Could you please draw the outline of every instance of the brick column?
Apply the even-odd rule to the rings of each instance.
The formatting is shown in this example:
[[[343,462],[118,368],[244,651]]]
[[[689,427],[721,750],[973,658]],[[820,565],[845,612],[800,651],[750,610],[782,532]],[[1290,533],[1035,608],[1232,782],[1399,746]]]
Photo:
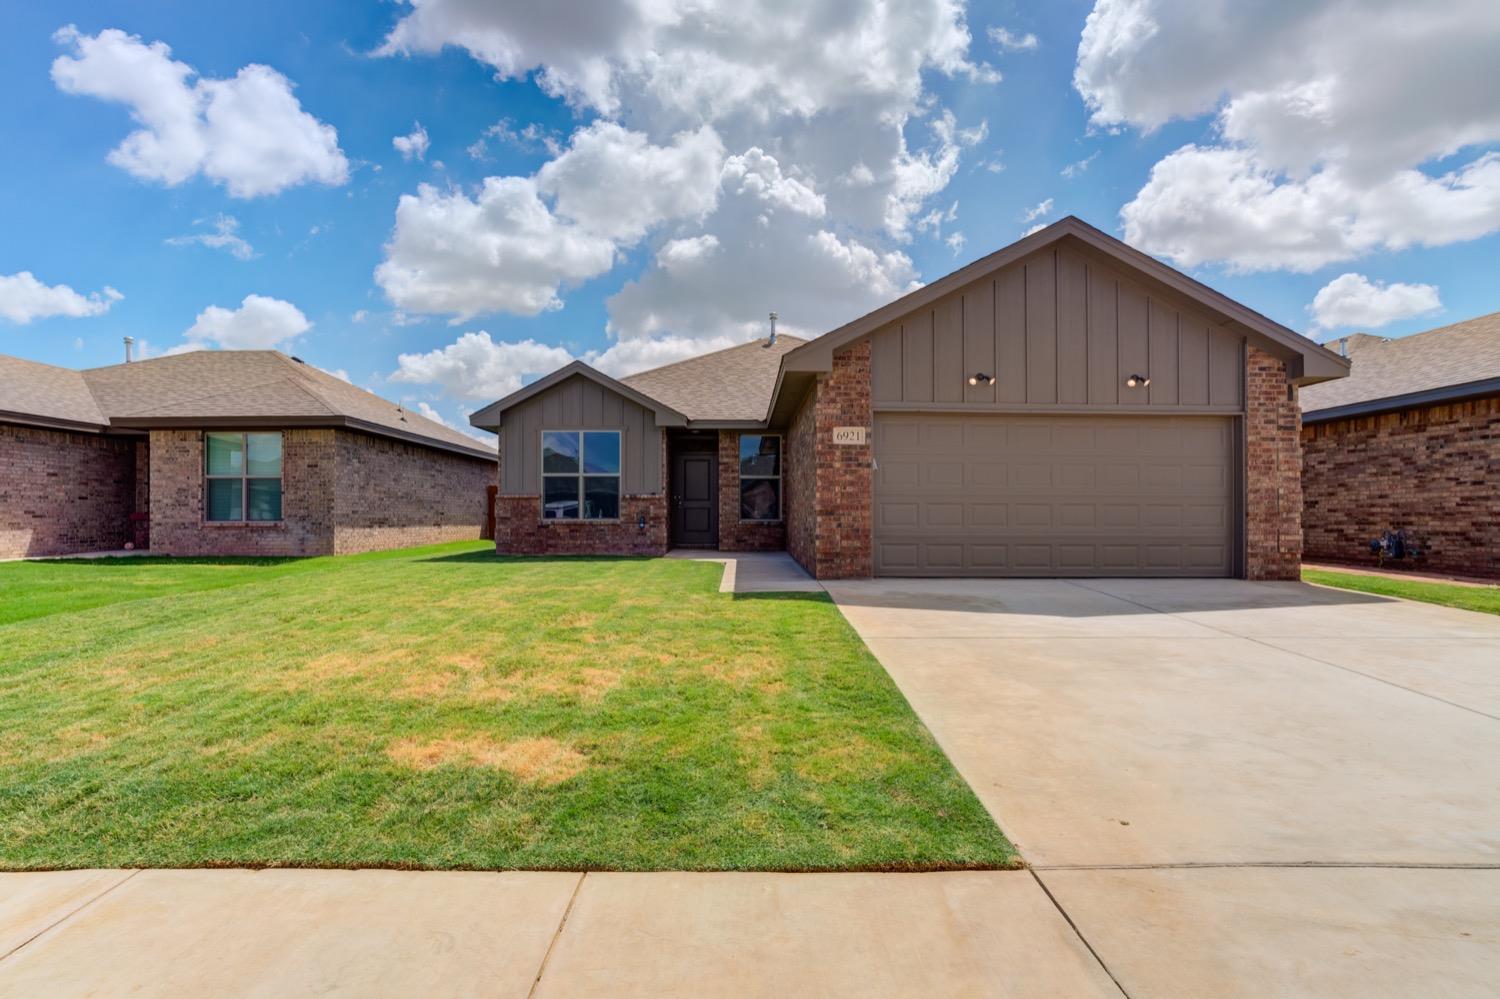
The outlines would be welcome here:
[[[1294,387],[1289,385],[1285,365],[1273,356],[1249,346],[1246,361],[1246,578],[1253,580],[1299,580],[1302,545],[1301,516],[1301,414]]]
[[[873,432],[870,387],[870,343],[866,339],[834,355],[831,372],[818,376],[813,403],[813,449],[815,469],[814,521],[815,575],[819,579],[869,577],[872,573]],[[840,426],[866,427],[870,432],[864,445],[834,445],[833,428]]]

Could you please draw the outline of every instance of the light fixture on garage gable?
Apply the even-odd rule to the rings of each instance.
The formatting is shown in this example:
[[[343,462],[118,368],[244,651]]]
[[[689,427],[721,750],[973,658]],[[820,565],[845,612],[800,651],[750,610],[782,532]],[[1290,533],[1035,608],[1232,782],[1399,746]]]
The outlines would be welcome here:
[[[969,386],[986,385],[990,384],[994,381],[993,376],[982,372],[977,372],[969,376],[968,382]]]
[[[1151,382],[1150,377],[1137,374],[1132,374],[1125,380],[1125,385],[1132,388],[1139,387],[1148,387]]]

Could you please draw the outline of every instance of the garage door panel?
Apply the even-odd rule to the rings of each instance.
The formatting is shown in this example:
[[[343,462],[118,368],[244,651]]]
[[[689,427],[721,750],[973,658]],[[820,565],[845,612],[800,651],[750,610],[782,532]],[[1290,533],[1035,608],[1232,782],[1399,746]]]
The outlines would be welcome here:
[[[1232,567],[1232,420],[1219,417],[1107,417],[981,416],[950,414],[881,414],[876,420],[875,572],[880,575],[1029,575],[1033,576],[1228,575]],[[902,426],[900,433],[889,432],[887,421]]]

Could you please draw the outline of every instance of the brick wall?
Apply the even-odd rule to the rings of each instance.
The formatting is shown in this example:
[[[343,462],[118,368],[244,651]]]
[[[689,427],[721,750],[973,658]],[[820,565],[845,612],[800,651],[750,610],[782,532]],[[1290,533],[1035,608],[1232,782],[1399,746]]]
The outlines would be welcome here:
[[[793,420],[789,433],[788,464],[791,520],[788,535],[788,550],[814,577],[825,579],[869,577],[872,573],[873,432],[870,395],[870,344],[866,339],[834,355],[831,372],[818,375],[814,389]],[[866,427],[871,431],[864,446],[835,445],[831,433],[838,426]]]
[[[542,520],[540,495],[502,495],[496,497],[496,551],[501,554],[526,555],[663,555],[668,549],[667,501],[665,495],[627,495],[621,497],[621,518],[617,521]],[[645,528],[638,526],[641,517],[645,517]]]
[[[485,526],[486,488],[495,481],[497,463],[353,431],[336,431],[337,452],[333,550],[335,555],[480,538]]]
[[[1273,356],[1250,346],[1246,362],[1246,578],[1253,580],[1297,580],[1300,575],[1302,535],[1301,527],[1302,497],[1301,491],[1300,410],[1294,389],[1289,385],[1284,364]]]
[[[810,573],[816,572],[815,550],[816,436],[815,415],[817,391],[815,387],[800,404],[789,426],[786,441],[786,468],[784,474],[784,489],[786,496],[786,548],[790,555]]]
[[[331,554],[334,549],[334,506],[337,453],[335,429],[295,429],[283,431],[283,522],[263,524],[214,524],[203,520],[203,433],[198,430],[157,430],[151,432],[150,477],[151,540],[153,553],[173,555],[257,555],[290,556]]]
[[[119,549],[130,537],[129,516],[135,505],[135,443],[132,439],[6,424],[0,428],[0,559]]]
[[[739,450],[739,431],[724,430],[719,432],[718,466],[719,535],[718,546],[720,551],[755,551],[780,550],[786,547],[786,520],[788,500],[786,493],[787,455],[783,452],[782,523],[767,523],[741,520]]]
[[[1368,543],[1386,530],[1403,529],[1428,551],[1419,567],[1445,572],[1500,578],[1500,396],[1309,425],[1302,428],[1305,549],[1308,558],[1341,562],[1372,562]]]

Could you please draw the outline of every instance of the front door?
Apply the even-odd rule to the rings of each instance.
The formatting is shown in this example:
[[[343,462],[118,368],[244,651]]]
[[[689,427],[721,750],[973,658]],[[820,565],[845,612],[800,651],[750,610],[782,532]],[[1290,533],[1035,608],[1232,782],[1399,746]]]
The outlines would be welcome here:
[[[675,545],[686,547],[717,547],[718,535],[717,457],[714,452],[678,452],[673,459],[671,487],[672,513],[672,540]]]

